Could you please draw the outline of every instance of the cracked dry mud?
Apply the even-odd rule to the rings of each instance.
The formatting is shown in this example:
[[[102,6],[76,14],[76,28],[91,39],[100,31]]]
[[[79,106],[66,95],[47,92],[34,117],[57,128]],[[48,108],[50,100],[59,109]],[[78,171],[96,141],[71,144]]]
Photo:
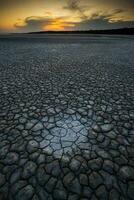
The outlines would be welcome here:
[[[134,56],[132,55],[134,51],[134,42],[133,38],[129,37],[104,36],[98,37],[75,36],[75,38],[70,36],[44,36],[44,38],[8,38],[0,39],[0,200],[106,200],[134,200],[134,87]]]

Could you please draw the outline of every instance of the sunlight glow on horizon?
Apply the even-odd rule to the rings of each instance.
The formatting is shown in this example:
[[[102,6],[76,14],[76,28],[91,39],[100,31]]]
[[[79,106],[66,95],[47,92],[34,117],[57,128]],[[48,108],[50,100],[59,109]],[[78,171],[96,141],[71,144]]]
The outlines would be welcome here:
[[[124,1],[118,0],[111,0],[108,2],[105,0],[99,1],[101,0],[40,0],[24,0],[23,2],[19,0],[15,0],[11,1],[7,0],[0,0],[0,19],[1,17],[0,26],[0,32],[24,32],[44,30],[45,31],[51,30],[55,31],[79,30],[85,29],[106,28],[113,27],[110,25],[116,25],[116,27],[125,26],[133,26],[134,22],[134,14],[133,2],[129,0],[127,2],[123,0]],[[34,19],[31,18],[34,17]]]

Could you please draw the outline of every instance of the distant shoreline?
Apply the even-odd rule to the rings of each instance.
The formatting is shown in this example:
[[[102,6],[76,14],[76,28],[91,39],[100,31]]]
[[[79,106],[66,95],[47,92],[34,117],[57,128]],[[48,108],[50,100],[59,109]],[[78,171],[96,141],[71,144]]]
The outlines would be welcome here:
[[[115,29],[99,30],[93,30],[77,31],[45,31],[31,32],[25,34],[103,34],[116,35],[114,34],[119,35],[134,35],[134,28],[122,28],[120,29]]]
[[[41,35],[46,34],[44,35],[48,34],[52,35],[56,34],[58,35],[62,34],[67,35],[81,35],[79,34],[84,35],[125,35],[123,36],[128,35],[134,35],[134,28],[121,28],[119,29],[113,29],[97,30],[86,30],[80,31],[82,30],[72,31],[41,31],[33,32],[17,33],[0,33],[0,36],[5,36],[3,35],[7,36],[16,35],[16,36],[23,35]]]

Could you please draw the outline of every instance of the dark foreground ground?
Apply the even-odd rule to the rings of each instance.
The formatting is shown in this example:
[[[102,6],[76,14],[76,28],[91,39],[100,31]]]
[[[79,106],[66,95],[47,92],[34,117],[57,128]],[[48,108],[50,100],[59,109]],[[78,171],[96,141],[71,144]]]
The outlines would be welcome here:
[[[14,38],[16,37],[4,38],[0,39],[0,200],[91,200],[134,200],[134,87],[134,37],[110,36],[57,36],[33,36]]]

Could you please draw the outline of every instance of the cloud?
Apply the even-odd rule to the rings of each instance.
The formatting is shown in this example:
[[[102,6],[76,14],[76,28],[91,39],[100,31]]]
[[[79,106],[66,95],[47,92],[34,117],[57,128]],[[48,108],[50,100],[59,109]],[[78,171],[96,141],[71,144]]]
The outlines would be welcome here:
[[[96,29],[100,29],[106,28],[110,28],[118,25],[121,27],[133,26],[134,16],[134,0],[74,0],[0,0],[0,32],[4,31],[7,32],[25,32],[45,30],[59,30],[84,29],[88,29],[92,28]],[[21,20],[16,21],[19,17]],[[60,16],[55,18],[54,16]]]
[[[94,14],[91,19],[85,20],[84,20],[75,26],[74,30],[88,30],[93,29],[94,31],[94,29],[98,30],[103,29],[111,29],[122,28],[133,27],[134,29],[134,21],[123,21],[118,19],[117,21],[116,17],[114,21],[112,16],[112,21],[111,18],[112,14],[110,15]]]
[[[24,32],[40,31],[43,30],[69,30],[75,25],[74,23],[70,21],[66,21],[66,18],[64,17],[59,17],[55,18],[47,17],[32,16],[25,18],[25,20],[24,21],[20,21],[14,24],[14,25],[19,31]]]
[[[78,13],[83,20],[86,20],[87,18],[87,16],[85,14],[85,6],[81,5],[80,4],[80,0],[68,0],[67,5],[67,6],[62,7],[65,9],[67,9],[74,12],[78,12]]]
[[[98,19],[103,18],[101,19],[106,19],[110,22],[116,22],[122,20],[123,21],[124,10],[122,9],[116,9],[114,10],[113,10],[109,12],[108,10],[108,12],[104,11],[106,12],[100,11],[99,11],[92,13],[91,17],[90,15],[90,20]]]
[[[51,23],[51,19],[47,18],[39,17],[35,16],[31,16],[24,19],[26,20],[18,22],[14,25],[16,28],[26,31],[24,30],[28,31],[29,29],[29,31],[40,30],[44,27],[42,26],[46,26]]]
[[[124,21],[124,12],[126,12],[122,9],[116,9],[109,11],[105,12],[101,10],[94,12],[89,16],[83,16],[82,12],[79,8],[79,6],[78,1],[74,0],[70,0],[71,4],[69,4],[69,8],[65,8],[67,9],[74,10],[78,11],[81,16],[79,20],[77,22],[69,19],[68,17],[62,17],[64,16],[52,18],[51,16],[52,16],[50,12],[46,12],[44,17],[37,16],[33,16],[27,17],[23,20],[19,20],[14,26],[19,32],[33,32],[40,31],[45,30],[43,31],[52,30],[80,30],[99,29],[108,29],[119,28],[130,27],[134,27],[134,21]]]

